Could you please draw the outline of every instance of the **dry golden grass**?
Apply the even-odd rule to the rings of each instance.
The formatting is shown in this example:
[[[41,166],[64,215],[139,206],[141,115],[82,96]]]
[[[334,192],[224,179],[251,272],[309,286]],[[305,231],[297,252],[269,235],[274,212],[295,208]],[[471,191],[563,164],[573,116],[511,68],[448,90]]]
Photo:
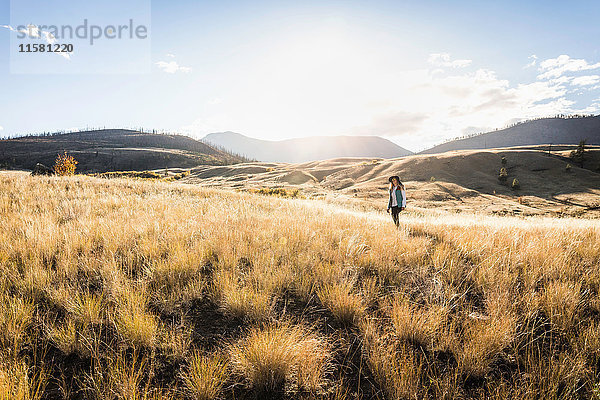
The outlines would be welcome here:
[[[192,354],[189,367],[183,375],[183,379],[188,392],[193,399],[200,400],[209,400],[217,398],[221,395],[224,382],[228,380],[228,365],[227,361],[224,357],[216,355],[212,356],[206,356],[196,351]]]
[[[83,177],[32,177],[16,173],[1,173],[0,178],[0,332],[0,398],[135,398],[257,398],[267,392],[289,398],[520,398],[585,399],[600,395],[600,224],[597,220],[497,217],[479,215],[405,212],[398,230],[384,213],[311,200],[222,191],[171,182]]]
[[[321,302],[331,311],[333,315],[342,325],[349,326],[357,322],[364,315],[365,309],[364,302],[361,296],[353,292],[353,285],[347,282],[342,282],[344,283],[327,285],[316,292]]]
[[[314,393],[325,384],[326,374],[329,370],[332,356],[327,343],[304,326],[285,323],[275,325],[268,325],[264,327],[254,328],[242,339],[230,347],[231,360],[234,373],[242,377],[248,386],[265,393],[302,390]]]
[[[31,368],[23,362],[15,361],[11,362],[3,360],[0,366],[0,400],[37,400],[42,398],[47,382],[47,375],[43,369],[32,373]]]

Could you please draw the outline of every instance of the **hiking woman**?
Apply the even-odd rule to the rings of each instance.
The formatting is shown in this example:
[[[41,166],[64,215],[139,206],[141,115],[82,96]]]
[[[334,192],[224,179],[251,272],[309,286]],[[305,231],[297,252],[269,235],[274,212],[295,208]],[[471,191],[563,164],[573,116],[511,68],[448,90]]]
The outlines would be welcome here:
[[[389,213],[391,209],[391,214],[395,225],[398,227],[399,225],[399,213],[405,209],[406,203],[406,197],[404,185],[400,182],[400,178],[397,176],[393,176],[389,178],[390,185],[389,190],[389,199],[387,211]]]

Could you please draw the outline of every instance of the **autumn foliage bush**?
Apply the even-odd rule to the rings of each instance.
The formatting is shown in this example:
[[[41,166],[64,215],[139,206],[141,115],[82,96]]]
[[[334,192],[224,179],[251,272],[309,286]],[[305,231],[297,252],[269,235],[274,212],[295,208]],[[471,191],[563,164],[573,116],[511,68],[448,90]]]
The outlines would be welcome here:
[[[78,161],[72,156],[67,154],[66,150],[63,154],[58,155],[55,161],[54,170],[57,175],[62,176],[67,176],[74,175]]]

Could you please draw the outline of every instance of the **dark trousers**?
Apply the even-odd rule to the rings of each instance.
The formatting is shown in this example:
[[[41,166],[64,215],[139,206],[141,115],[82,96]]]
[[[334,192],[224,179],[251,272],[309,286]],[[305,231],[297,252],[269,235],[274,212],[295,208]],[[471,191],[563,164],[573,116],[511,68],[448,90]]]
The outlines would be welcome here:
[[[399,225],[399,213],[401,212],[401,208],[398,206],[392,206],[391,208],[391,212],[392,218],[397,228]]]

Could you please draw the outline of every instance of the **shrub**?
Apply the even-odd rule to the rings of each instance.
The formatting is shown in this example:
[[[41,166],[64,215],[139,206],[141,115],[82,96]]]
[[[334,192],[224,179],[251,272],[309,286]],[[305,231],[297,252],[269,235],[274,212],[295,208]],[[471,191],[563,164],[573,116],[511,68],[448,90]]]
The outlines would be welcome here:
[[[505,167],[502,167],[500,170],[498,178],[499,181],[503,183],[507,181],[508,175],[507,171]]]
[[[67,176],[74,175],[76,168],[76,166],[78,163],[75,158],[67,154],[66,150],[63,154],[58,155],[55,161],[54,170],[57,175],[62,176]]]
[[[272,188],[263,188],[259,189],[251,189],[250,192],[259,194],[264,195],[282,197],[286,197],[295,198],[299,197],[300,193],[299,189]]]
[[[572,168],[571,164],[567,163],[565,167],[565,171],[567,172],[571,172]]]
[[[511,188],[514,190],[517,190],[521,188],[519,180],[516,178],[514,178],[512,182]]]
[[[501,164],[504,166],[508,165],[507,164],[507,160],[505,156],[502,156],[501,159]]]
[[[578,163],[582,168],[584,163],[586,155],[586,150],[585,148],[586,144],[586,140],[581,140],[578,145],[576,150],[572,151],[571,150],[570,157],[573,161],[573,162]]]

